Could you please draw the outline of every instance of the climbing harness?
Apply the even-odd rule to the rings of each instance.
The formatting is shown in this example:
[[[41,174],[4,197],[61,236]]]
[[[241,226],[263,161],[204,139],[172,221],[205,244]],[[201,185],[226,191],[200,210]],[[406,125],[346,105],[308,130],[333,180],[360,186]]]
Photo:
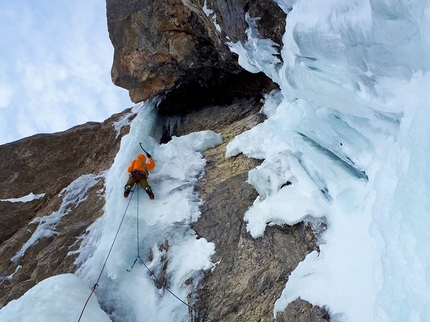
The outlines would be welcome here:
[[[163,287],[167,291],[182,303],[192,310],[198,314],[199,322],[201,318],[212,322],[216,322],[215,321],[195,308],[191,306],[187,303],[181,299],[168,288],[165,283],[158,279],[155,275],[145,263],[140,256],[139,233],[139,194],[137,189],[136,196],[136,202],[137,206],[136,213],[136,220],[137,230],[136,234],[137,242],[137,256],[134,262],[131,267],[126,271],[130,272],[133,268],[137,262],[139,260],[149,272],[151,277],[153,277],[157,283]],[[81,313],[79,317],[78,322],[80,322],[86,308],[91,297],[94,293],[97,287],[102,275],[113,248],[126,215],[135,190],[131,190],[131,197],[130,197],[118,228],[106,258],[99,275],[93,287],[91,292],[86,301],[82,309]]]

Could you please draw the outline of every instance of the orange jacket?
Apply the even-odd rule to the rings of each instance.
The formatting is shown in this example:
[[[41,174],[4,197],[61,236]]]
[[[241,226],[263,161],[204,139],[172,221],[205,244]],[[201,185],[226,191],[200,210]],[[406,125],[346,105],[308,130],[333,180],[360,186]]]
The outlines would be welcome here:
[[[130,166],[128,168],[128,172],[131,173],[135,170],[148,173],[150,171],[155,168],[155,163],[153,159],[149,157],[149,163],[146,163],[146,157],[142,154],[138,154],[137,158],[131,162]]]

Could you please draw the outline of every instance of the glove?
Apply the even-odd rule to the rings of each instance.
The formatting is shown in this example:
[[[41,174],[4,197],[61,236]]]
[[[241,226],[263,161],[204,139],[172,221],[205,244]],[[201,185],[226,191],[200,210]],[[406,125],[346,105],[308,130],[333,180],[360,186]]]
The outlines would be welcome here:
[[[146,153],[146,154],[148,158],[152,158],[152,156],[148,153]]]

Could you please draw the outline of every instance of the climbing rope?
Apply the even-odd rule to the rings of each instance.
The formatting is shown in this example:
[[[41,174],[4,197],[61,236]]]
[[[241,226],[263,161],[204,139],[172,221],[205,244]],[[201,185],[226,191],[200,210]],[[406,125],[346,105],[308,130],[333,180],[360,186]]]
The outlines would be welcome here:
[[[96,282],[93,287],[91,292],[86,301],[84,305],[78,320],[78,322],[80,322],[88,303],[90,299],[94,293],[97,287],[102,275],[115,243],[122,225],[130,204],[134,192],[132,189],[132,193],[130,197],[125,210],[118,228],[110,248],[106,258]]]
[[[138,202],[139,198],[139,194],[137,191],[136,195],[137,201],[136,221],[137,231],[136,235],[137,237],[137,256],[134,262],[129,270],[126,271],[131,272],[131,270],[135,265],[138,260],[140,261],[149,272],[150,273],[150,277],[153,277],[158,284],[160,285],[167,291],[190,309],[194,311],[198,314],[198,319],[203,318],[212,322],[216,322],[215,321],[195,308],[191,306],[176,295],[168,288],[166,284],[156,277],[154,273],[145,263],[140,256],[139,233],[139,204]]]
[[[135,265],[138,259],[139,259],[143,262],[141,258],[140,259],[140,254],[139,239],[140,241],[139,232],[139,190],[137,190],[136,195],[136,200],[137,198],[136,205],[136,223],[137,227],[136,232],[137,252],[137,256],[133,264],[130,269],[126,270],[129,272],[131,272],[131,270]]]
[[[136,233],[137,243],[137,256],[134,262],[128,272],[131,272],[131,270],[139,259],[140,261],[149,272],[151,277],[153,277],[156,281],[160,285],[167,291],[182,303],[192,310],[198,314],[199,319],[203,318],[212,322],[216,322],[215,321],[195,308],[191,306],[187,303],[181,299],[168,288],[166,284],[156,277],[155,275],[145,263],[140,256],[139,218],[139,194],[137,190],[136,197],[136,202],[137,206],[136,213],[136,223],[137,229]],[[90,299],[94,293],[97,287],[107,263],[123,223],[135,190],[132,190],[132,193],[130,197],[125,210],[118,228],[106,258],[96,282],[93,287],[91,292],[86,301],[79,317],[78,322],[80,322],[86,308]]]
[[[206,315],[202,313],[197,309],[191,306],[180,298],[169,289],[166,285],[166,284],[156,277],[153,271],[151,271],[149,267],[144,263],[142,259],[138,256],[133,264],[131,268],[134,266],[138,259],[140,260],[140,261],[149,272],[150,274],[156,281],[160,285],[167,291],[190,309],[194,311],[198,314],[198,319],[203,318],[212,322],[216,321],[212,319]]]

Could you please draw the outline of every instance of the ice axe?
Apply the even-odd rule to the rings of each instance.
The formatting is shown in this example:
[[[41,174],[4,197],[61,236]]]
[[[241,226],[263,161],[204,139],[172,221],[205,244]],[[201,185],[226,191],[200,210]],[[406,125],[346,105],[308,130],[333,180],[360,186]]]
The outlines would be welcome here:
[[[143,151],[144,151],[148,158],[151,158],[151,155],[143,148],[142,143],[139,143],[140,146]]]

